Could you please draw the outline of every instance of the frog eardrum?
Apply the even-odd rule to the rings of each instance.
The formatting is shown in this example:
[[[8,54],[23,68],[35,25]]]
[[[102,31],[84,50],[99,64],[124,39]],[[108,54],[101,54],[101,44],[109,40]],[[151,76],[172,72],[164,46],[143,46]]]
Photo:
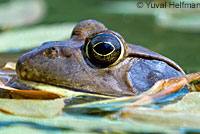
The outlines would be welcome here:
[[[98,67],[103,68],[117,64],[123,57],[124,53],[124,46],[121,39],[115,34],[113,33],[115,32],[110,31],[106,30],[108,31],[104,31],[97,33],[93,34],[89,37],[86,40],[84,48],[85,54],[87,59],[94,65]]]

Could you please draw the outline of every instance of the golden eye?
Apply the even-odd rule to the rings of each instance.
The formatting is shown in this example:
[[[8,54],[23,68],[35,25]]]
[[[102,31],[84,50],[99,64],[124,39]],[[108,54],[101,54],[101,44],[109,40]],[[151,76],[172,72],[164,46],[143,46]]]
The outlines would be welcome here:
[[[95,35],[95,36],[87,41],[86,42],[84,52],[85,50],[86,58],[88,58],[91,63],[98,67],[104,68],[115,64],[119,62],[122,58],[124,54],[124,47],[120,39],[116,36],[112,34],[106,33],[102,33]]]

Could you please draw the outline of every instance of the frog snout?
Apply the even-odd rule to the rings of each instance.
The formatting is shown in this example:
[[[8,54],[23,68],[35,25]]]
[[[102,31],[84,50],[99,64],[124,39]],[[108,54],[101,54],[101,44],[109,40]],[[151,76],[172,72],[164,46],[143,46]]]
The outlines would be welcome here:
[[[16,66],[16,70],[18,78],[23,79],[27,77],[32,77],[31,74],[33,73],[33,69],[32,68],[31,69],[29,65],[31,64],[31,60],[29,60],[30,58],[29,53],[27,53],[23,55],[18,59]]]
[[[79,51],[70,46],[64,45],[60,46],[56,45],[52,46],[45,46],[43,45],[27,53],[26,53],[20,57],[17,63],[16,70],[18,78],[20,79],[39,82],[54,84],[58,82],[64,81],[66,83],[70,83],[71,79],[73,79],[73,74],[80,72],[81,67],[80,67],[79,63],[76,59],[76,56],[74,56],[75,53],[79,53]]]

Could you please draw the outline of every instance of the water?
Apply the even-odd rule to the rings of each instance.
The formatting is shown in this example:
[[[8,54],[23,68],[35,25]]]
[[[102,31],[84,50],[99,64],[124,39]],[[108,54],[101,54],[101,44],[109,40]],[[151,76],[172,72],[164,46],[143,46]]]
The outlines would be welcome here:
[[[46,15],[44,19],[40,24],[48,24],[60,22],[79,22],[86,19],[95,19],[105,24],[108,28],[117,32],[121,34],[127,42],[144,46],[145,47],[157,52],[176,61],[186,72],[195,72],[200,71],[200,58],[199,51],[200,47],[199,42],[200,42],[199,33],[183,32],[178,32],[174,30],[170,30],[162,29],[156,26],[154,17],[149,15],[120,14],[103,12],[109,7],[105,6],[108,1],[96,0],[83,0],[85,1],[77,0],[76,1],[70,0],[67,1],[63,0],[56,1],[46,0],[48,10]],[[20,54],[16,53],[9,53],[5,54],[0,54],[0,66],[2,66],[5,62],[10,61],[16,61],[17,57],[19,57],[21,53]],[[113,2],[112,0],[109,2]]]
[[[200,47],[199,43],[200,41],[199,35],[200,33],[196,32],[195,33],[189,32],[179,32],[175,30],[164,29],[160,28],[155,25],[155,18],[150,15],[122,14],[104,12],[110,7],[106,6],[106,2],[114,2],[113,0],[109,0],[105,1],[101,0],[66,0],[53,1],[51,0],[46,0],[48,10],[44,19],[40,24],[50,24],[62,22],[78,22],[82,21],[86,19],[95,19],[105,24],[108,28],[117,32],[121,34],[127,42],[140,45],[150,49],[159,53],[173,60],[179,64],[187,73],[196,72],[200,71],[200,57],[199,53]],[[59,132],[63,129],[70,130],[72,128],[48,128],[48,126],[41,126],[38,124],[33,124],[25,122],[0,122],[0,127],[7,127],[11,125],[20,124],[27,125],[38,129],[42,129]],[[11,61],[16,62],[18,58],[23,52],[11,52],[7,53],[0,53],[0,68],[7,62]],[[187,129],[183,128],[179,131],[185,133],[194,132],[199,132],[199,130]],[[101,110],[93,108],[94,112],[100,113]],[[89,109],[82,109],[83,113]],[[69,113],[77,110],[72,109]],[[106,112],[101,114],[108,114]]]

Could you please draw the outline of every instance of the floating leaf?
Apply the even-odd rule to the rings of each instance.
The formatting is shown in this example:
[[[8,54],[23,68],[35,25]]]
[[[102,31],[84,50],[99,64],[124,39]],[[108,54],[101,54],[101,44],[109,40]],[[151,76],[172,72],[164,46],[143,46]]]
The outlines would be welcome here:
[[[75,24],[73,23],[63,23],[59,24],[43,25],[38,26],[30,27],[29,28],[17,29],[9,31],[4,32],[0,34],[0,52],[15,51],[17,51],[25,49],[30,49],[40,45],[44,42],[49,41],[54,41],[63,40],[69,38],[71,34],[71,32]]]
[[[39,23],[44,16],[46,10],[46,6],[44,1],[42,0],[11,0],[13,1],[9,1],[0,5],[0,27],[14,27],[27,25],[32,24]]]
[[[200,113],[200,93],[198,92],[192,92],[190,93],[189,93],[185,96],[184,97],[182,100],[177,103],[173,104],[170,104],[164,107],[163,106],[163,110],[169,111],[173,111],[187,113]]]
[[[199,121],[200,115],[200,114],[192,113],[181,111],[182,112],[177,112],[158,110],[146,108],[139,108],[133,109],[135,108],[128,108],[130,109],[125,109],[122,111],[120,111],[122,119],[130,121],[139,121],[144,122],[148,124],[166,127],[166,128],[171,129],[177,130],[181,128],[184,129],[195,129],[200,130],[200,125],[199,127],[200,119]]]
[[[139,108],[137,109],[131,108],[133,109],[127,109],[122,112],[121,117],[122,118],[125,120],[134,121],[139,121],[144,122],[148,124],[156,125],[160,127],[161,126],[165,127],[169,129],[177,129],[177,130],[181,128],[184,129],[198,129],[199,131],[200,127],[199,124],[200,122],[199,117],[200,119],[200,114],[189,113],[181,112],[174,112],[159,110],[143,108]]]
[[[0,108],[2,111],[16,115],[24,116],[37,117],[52,117],[57,115],[61,113],[64,106],[64,100],[62,97],[61,99],[49,100],[34,100],[16,99],[0,99]]]
[[[11,70],[15,71],[16,67],[16,63],[12,62],[10,62],[6,63],[6,65],[1,69],[3,70],[7,69],[11,69]]]
[[[17,99],[40,99],[44,100],[53,99],[60,98],[62,97],[58,94],[46,91],[29,90],[20,90],[5,86],[1,85],[0,86],[0,98],[4,98]]]
[[[177,130],[181,128],[184,129],[195,129],[199,130],[200,128],[199,123],[200,125],[200,119],[199,121],[200,115],[200,105],[199,107],[200,99],[200,93],[196,92],[192,92],[194,93],[188,93],[182,100],[177,103],[168,105],[163,108],[164,109],[158,110],[143,107],[137,108],[126,108],[119,112],[121,117],[125,120],[134,121],[141,121],[150,124],[167,127],[169,129],[177,129]]]
[[[187,9],[189,10],[181,9],[173,9],[173,10],[169,8],[170,9],[165,10],[161,10],[155,14],[155,19],[156,25],[162,28],[174,30],[188,32],[199,32],[200,30],[200,14],[200,10],[198,10],[193,8]]]
[[[166,127],[161,127],[136,121],[131,121],[133,122],[126,121],[114,120],[102,118],[83,118],[71,116],[58,116],[54,118],[42,118],[42,119],[26,117],[14,116],[3,113],[0,112],[1,121],[0,122],[0,126],[5,126],[6,130],[7,130],[12,133],[12,130],[16,130],[20,131],[20,128],[25,128],[33,132],[47,132],[51,131],[56,133],[71,133],[69,132],[78,133],[111,133],[138,132],[142,133],[143,132],[157,132],[174,133],[178,131],[176,131],[167,129]],[[4,127],[2,127],[1,129],[0,127],[0,132],[5,132],[5,131]]]

